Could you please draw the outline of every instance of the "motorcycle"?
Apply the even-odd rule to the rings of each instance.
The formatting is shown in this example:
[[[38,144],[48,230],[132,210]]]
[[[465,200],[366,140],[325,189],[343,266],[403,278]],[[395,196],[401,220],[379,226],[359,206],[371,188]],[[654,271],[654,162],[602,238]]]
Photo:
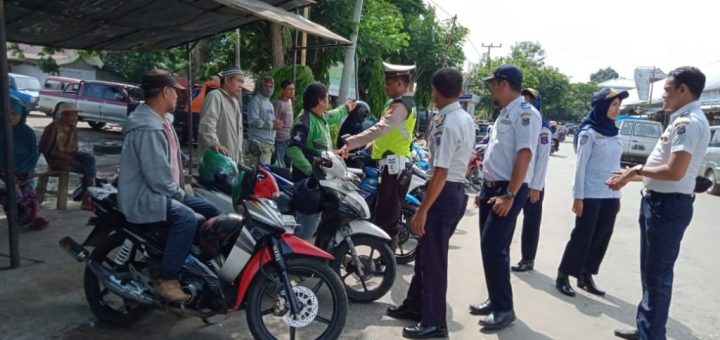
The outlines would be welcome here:
[[[413,173],[407,193],[401,207],[401,217],[399,221],[398,246],[395,251],[395,257],[398,264],[407,264],[415,260],[419,238],[410,231],[410,225],[424,195],[427,179],[427,175],[417,164],[413,164],[412,169]],[[380,172],[378,168],[374,166],[375,162],[366,151],[361,151],[353,154],[349,155],[347,163],[354,167],[364,169],[357,174],[363,176],[359,186],[358,184],[360,194],[364,197],[369,207],[374,207],[376,203],[378,181],[380,176]]]
[[[269,174],[261,169],[245,169],[240,177],[243,186],[252,190],[239,194],[233,203],[241,214],[225,214],[205,222],[199,227],[192,250],[186,259],[178,279],[182,288],[191,298],[182,304],[167,303],[154,293],[152,278],[156,276],[162,260],[167,228],[165,223],[144,224],[140,225],[127,222],[116,206],[116,188],[109,184],[89,189],[97,214],[88,221],[95,228],[81,245],[68,236],[59,242],[77,261],[85,263],[84,286],[86,298],[91,310],[101,321],[118,326],[130,326],[152,309],[163,309],[181,315],[197,316],[209,324],[209,317],[220,314],[230,315],[239,308],[245,308],[248,326],[254,338],[271,339],[289,333],[291,339],[300,338],[334,339],[339,337],[344,327],[347,311],[347,296],[340,280],[327,262],[334,260],[334,256],[289,233],[295,225],[294,218],[281,214],[271,198],[277,191],[277,185]],[[91,252],[85,247],[93,247]]]
[[[552,138],[552,142],[551,147],[550,154],[554,154],[554,153],[559,151],[559,146],[560,140],[557,138]]]
[[[357,191],[358,178],[347,170],[341,158],[332,152],[325,152],[313,161],[313,177],[318,181],[322,196],[322,216],[315,245],[333,254],[335,258],[330,265],[341,279],[350,300],[358,302],[372,302],[385,295],[393,285],[396,274],[396,262],[389,244],[390,238],[388,234],[369,221],[370,211],[365,201]],[[262,164],[258,166],[275,178],[280,188],[280,193],[276,199],[280,204],[281,212],[293,214],[292,205],[283,202],[292,202],[294,198],[292,182],[270,171],[270,167]],[[208,199],[224,212],[232,208],[221,202],[228,200],[226,195],[200,188],[195,190],[199,195]]]
[[[484,154],[487,146],[487,144],[478,144],[473,151],[466,172],[467,188],[469,192],[475,194],[480,192],[482,188],[483,178],[482,174]]]

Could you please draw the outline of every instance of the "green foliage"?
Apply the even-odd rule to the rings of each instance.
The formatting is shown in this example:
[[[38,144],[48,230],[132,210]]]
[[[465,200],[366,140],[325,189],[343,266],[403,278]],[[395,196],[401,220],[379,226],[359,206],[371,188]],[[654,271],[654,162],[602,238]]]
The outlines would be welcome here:
[[[294,112],[296,116],[301,113],[303,106],[303,94],[304,90],[307,86],[315,81],[312,72],[309,67],[302,65],[298,65],[296,69],[296,79],[295,83],[296,93],[295,98],[293,102],[294,106]],[[292,80],[292,65],[288,65],[283,67],[275,69],[271,73],[274,80],[276,89],[273,98],[275,101],[279,96],[281,91],[280,84],[285,80]]]
[[[380,118],[383,113],[384,104],[388,98],[384,89],[384,72],[382,64],[382,59],[376,58],[371,65],[368,87],[368,93],[367,102],[370,107],[372,114],[376,117]]]
[[[174,48],[169,50],[151,51],[104,51],[98,52],[98,56],[103,60],[104,68],[115,72],[122,76],[125,80],[134,83],[139,83],[143,75],[148,71],[155,68],[162,68],[174,73],[181,73],[186,74],[187,60],[186,54],[184,48]]]
[[[61,49],[49,47],[43,47],[38,54],[40,58],[37,62],[38,66],[42,72],[54,75],[59,75],[59,67],[56,62],[52,57],[55,53],[63,51]],[[26,62],[27,59],[19,45],[15,43],[8,43],[8,50],[11,54],[15,56],[21,61]]]
[[[471,70],[468,83],[472,93],[481,95],[481,102],[478,106],[483,118],[491,118],[495,111],[490,102],[489,86],[482,81],[485,76],[490,75],[497,66],[504,63],[514,64],[520,68],[524,74],[523,87],[533,87],[541,92],[543,99],[542,113],[546,119],[571,120],[576,120],[586,114],[589,108],[589,99],[597,88],[596,83],[578,84],[570,84],[568,77],[560,72],[557,68],[545,64],[546,53],[540,44],[535,42],[521,42],[512,46],[510,56],[497,57],[481,65],[477,65]]]
[[[600,69],[596,72],[590,75],[590,77],[591,81],[597,83],[601,83],[608,80],[615,79],[619,77],[619,75],[613,68],[609,67],[608,67],[604,69]]]

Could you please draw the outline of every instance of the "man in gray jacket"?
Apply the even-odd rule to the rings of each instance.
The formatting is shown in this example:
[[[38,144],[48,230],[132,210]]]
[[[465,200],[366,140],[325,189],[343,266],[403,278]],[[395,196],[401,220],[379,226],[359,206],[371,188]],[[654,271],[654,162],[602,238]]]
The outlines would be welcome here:
[[[139,105],[129,116],[123,130],[124,138],[120,164],[120,173],[118,187],[118,205],[128,222],[139,224],[145,224],[165,221],[169,228],[168,238],[165,248],[159,276],[155,286],[156,293],[169,302],[185,302],[190,297],[182,290],[178,281],[178,275],[191,248],[197,226],[204,220],[219,215],[220,211],[211,204],[199,198],[184,194],[180,144],[168,114],[175,110],[177,95],[176,90],[184,90],[168,72],[163,70],[152,70],[142,77],[141,85],[145,96],[145,103]]]
[[[274,91],[274,82],[273,78],[265,75],[262,79],[258,92],[251,100],[248,105],[248,139],[249,141],[247,158],[250,165],[256,165],[260,160],[264,163],[269,164],[274,151],[275,135],[277,130],[283,127],[283,121],[275,119],[274,107],[270,99]],[[259,156],[255,156],[249,147],[255,147],[259,148]]]

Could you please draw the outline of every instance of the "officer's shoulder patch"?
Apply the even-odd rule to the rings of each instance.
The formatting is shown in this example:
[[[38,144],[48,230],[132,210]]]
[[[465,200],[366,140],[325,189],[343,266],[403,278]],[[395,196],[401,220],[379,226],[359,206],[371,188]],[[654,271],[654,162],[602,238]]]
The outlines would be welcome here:
[[[686,132],[686,128],[687,124],[683,124],[683,125],[676,126],[676,130],[677,134],[684,134]]]
[[[434,117],[434,121],[435,127],[439,127],[440,126],[444,123],[445,117],[447,115],[441,115],[439,114]]]
[[[523,112],[519,115],[522,117],[531,117],[532,115],[532,113],[530,112],[524,111],[526,112]]]
[[[540,143],[544,145],[549,143],[549,134],[544,132],[540,134]]]
[[[528,126],[530,123],[530,117],[523,117],[522,120],[522,126]]]
[[[524,102],[521,102],[520,106],[522,109],[526,109],[530,108],[530,104],[528,102],[522,101]]]
[[[583,145],[586,144],[589,138],[590,137],[586,134],[582,134],[580,137],[579,142],[579,144]]]

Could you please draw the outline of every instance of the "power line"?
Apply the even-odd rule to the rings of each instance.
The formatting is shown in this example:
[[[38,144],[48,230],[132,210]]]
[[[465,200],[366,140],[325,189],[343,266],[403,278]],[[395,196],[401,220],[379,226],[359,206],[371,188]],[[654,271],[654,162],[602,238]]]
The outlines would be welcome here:
[[[479,58],[481,59],[483,55],[474,44],[471,39],[466,39],[466,40],[470,45],[474,51],[478,54]]]
[[[447,16],[452,17],[454,16],[451,14],[435,2],[436,1],[431,0],[427,0],[428,2],[433,4],[435,7],[439,9],[447,15]]]

